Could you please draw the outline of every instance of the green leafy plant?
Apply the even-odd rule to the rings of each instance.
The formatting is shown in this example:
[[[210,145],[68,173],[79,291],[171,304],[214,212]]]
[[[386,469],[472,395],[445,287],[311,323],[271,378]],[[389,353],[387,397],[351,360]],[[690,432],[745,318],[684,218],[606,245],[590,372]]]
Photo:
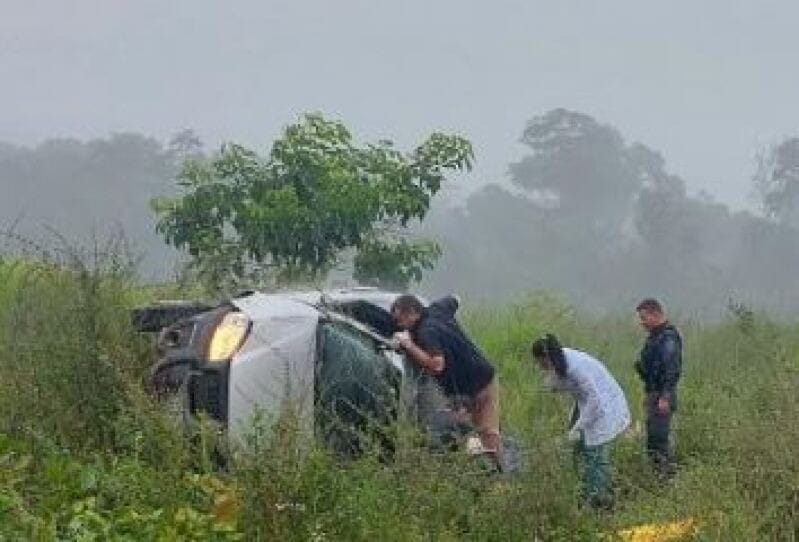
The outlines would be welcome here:
[[[385,239],[403,235],[411,221],[423,219],[449,173],[470,169],[473,157],[471,144],[463,137],[434,133],[410,153],[401,153],[388,141],[358,146],[344,124],[326,119],[318,114],[311,114],[287,128],[266,157],[237,144],[226,144],[213,159],[187,159],[178,181],[184,190],[183,196],[158,200],[153,204],[159,217],[158,230],[169,244],[188,251],[205,282],[215,287],[232,282],[289,282],[323,278],[346,250],[354,250],[358,276],[371,280],[386,277],[401,283],[420,278],[421,270],[429,267],[439,252],[427,242],[416,243],[405,240],[387,245]]]

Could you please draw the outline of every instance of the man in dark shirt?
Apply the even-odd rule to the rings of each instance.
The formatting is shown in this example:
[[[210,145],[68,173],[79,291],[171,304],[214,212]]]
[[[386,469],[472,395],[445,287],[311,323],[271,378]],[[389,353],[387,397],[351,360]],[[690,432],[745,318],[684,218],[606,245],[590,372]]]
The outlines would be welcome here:
[[[426,307],[413,295],[403,295],[396,299],[392,306],[391,314],[398,328],[409,331],[409,335],[402,335],[398,338],[400,349],[425,372],[433,376],[449,398],[467,397],[467,409],[480,436],[483,449],[499,464],[501,460],[501,442],[499,428],[498,390],[494,368],[462,330],[455,318],[458,302],[455,297],[445,297]]]
[[[635,368],[643,381],[645,394],[644,405],[646,416],[646,442],[647,452],[659,472],[667,476],[673,474],[674,470],[669,440],[672,418],[677,409],[677,384],[681,375],[682,357],[682,339],[678,331],[667,319],[661,303],[654,299],[644,299],[636,308],[640,323],[649,333]]]

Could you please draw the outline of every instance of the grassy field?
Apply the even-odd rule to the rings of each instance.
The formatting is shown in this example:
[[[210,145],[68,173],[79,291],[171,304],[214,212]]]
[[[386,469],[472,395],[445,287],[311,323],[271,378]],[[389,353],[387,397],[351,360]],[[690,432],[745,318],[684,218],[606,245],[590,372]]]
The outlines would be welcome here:
[[[293,451],[291,427],[268,439],[254,431],[251,451],[229,474],[214,473],[201,445],[189,446],[173,424],[151,405],[141,386],[151,345],[128,328],[128,308],[151,295],[182,295],[176,287],[154,293],[140,290],[122,268],[109,265],[65,269],[36,263],[0,264],[0,540],[609,540],[630,526],[691,519],[698,528],[694,540],[795,540],[799,535],[799,407],[799,325],[771,320],[739,307],[718,323],[679,321],[687,347],[675,439],[681,470],[666,487],[655,480],[642,454],[642,436],[633,434],[617,441],[613,451],[619,505],[611,515],[577,510],[577,480],[564,438],[568,403],[541,390],[540,377],[530,365],[527,353],[530,341],[546,331],[557,333],[567,345],[591,352],[607,363],[627,393],[636,423],[641,421],[641,389],[631,366],[643,338],[630,313],[596,319],[544,295],[535,295],[506,307],[467,307],[463,321],[499,368],[504,427],[522,440],[530,470],[516,480],[498,480],[487,476],[474,464],[456,456],[439,457],[413,447],[404,448],[390,466],[370,457],[343,466],[318,449],[301,461]]]

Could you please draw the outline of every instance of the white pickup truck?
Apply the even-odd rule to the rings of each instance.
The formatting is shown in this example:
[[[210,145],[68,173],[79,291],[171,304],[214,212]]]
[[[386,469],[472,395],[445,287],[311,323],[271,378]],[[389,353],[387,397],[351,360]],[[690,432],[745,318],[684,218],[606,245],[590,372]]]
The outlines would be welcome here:
[[[335,452],[348,456],[360,454],[367,440],[377,440],[386,451],[393,451],[393,425],[400,420],[416,423],[427,432],[434,446],[459,445],[469,428],[458,422],[438,386],[388,345],[395,329],[388,310],[398,294],[367,287],[336,290],[271,293],[249,292],[216,306],[168,301],[134,311],[134,323],[140,331],[158,332],[157,346],[158,360],[153,368],[153,391],[177,407],[186,424],[202,413],[222,427],[230,443],[239,445],[256,415],[271,424],[285,416],[294,416],[304,434],[321,439]]]

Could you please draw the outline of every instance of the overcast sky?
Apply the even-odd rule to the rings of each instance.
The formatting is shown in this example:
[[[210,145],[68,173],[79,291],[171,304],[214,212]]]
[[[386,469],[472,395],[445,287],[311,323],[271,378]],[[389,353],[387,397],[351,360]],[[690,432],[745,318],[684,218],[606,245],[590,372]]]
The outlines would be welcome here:
[[[389,137],[406,146],[433,129],[456,130],[474,141],[480,166],[468,182],[502,179],[508,163],[522,155],[517,141],[526,120],[555,106],[581,110],[618,127],[629,140],[638,140],[664,153],[669,169],[687,179],[692,190],[704,189],[738,208],[749,204],[749,181],[757,148],[781,136],[799,133],[799,0],[582,1],[354,0],[264,0],[240,1],[166,0],[0,0],[0,140],[32,144],[52,136],[94,137],[131,129],[163,138],[183,127],[194,127],[209,144],[231,139],[265,147],[284,125],[305,111],[317,110],[340,118],[365,138]]]

